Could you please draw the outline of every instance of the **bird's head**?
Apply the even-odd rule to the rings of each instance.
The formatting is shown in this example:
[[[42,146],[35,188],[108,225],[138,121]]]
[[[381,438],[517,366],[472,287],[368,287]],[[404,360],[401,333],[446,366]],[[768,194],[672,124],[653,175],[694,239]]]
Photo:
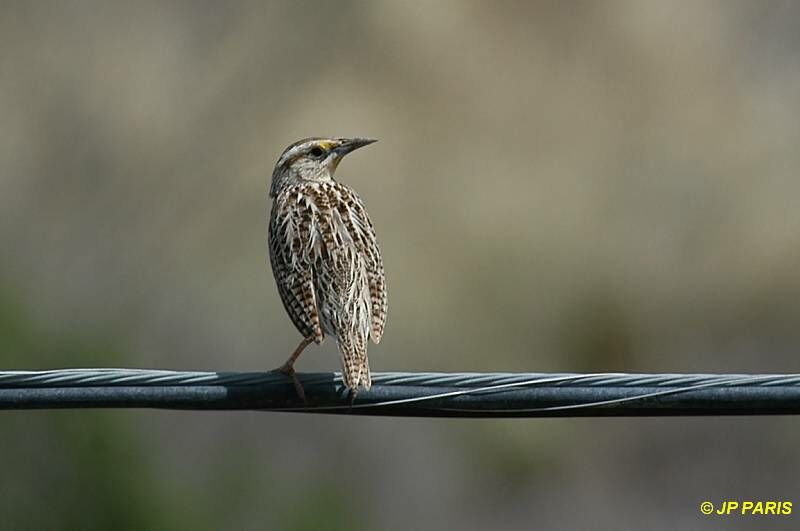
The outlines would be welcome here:
[[[377,140],[361,138],[307,138],[294,143],[286,148],[278,160],[274,168],[270,190],[270,197],[276,197],[284,187],[294,184],[312,181],[332,181],[336,169],[343,156],[357,149],[375,142]]]

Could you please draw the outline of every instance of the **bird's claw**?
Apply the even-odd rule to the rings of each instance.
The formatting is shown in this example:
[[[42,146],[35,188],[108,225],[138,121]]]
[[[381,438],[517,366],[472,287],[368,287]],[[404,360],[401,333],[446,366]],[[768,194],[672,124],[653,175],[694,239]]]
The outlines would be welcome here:
[[[299,379],[293,366],[287,363],[278,368],[277,371],[291,378],[293,382],[297,396],[302,400],[305,405],[308,405],[304,389]]]

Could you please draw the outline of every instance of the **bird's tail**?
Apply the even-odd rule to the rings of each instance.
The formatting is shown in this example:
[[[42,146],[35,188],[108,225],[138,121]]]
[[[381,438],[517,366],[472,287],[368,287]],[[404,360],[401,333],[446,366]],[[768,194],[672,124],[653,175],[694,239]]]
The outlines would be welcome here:
[[[367,391],[371,386],[371,375],[368,362],[366,337],[363,340],[339,339],[338,344],[342,359],[342,374],[345,385],[350,389],[357,391],[360,386],[364,387]]]

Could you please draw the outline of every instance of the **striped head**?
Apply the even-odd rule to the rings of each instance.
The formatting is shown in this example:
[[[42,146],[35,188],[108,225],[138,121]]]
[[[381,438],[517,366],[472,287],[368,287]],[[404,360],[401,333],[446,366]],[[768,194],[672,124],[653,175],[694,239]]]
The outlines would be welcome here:
[[[305,182],[330,182],[341,159],[347,154],[359,148],[376,142],[376,140],[361,138],[308,138],[296,142],[287,147],[278,160],[274,168],[270,190],[270,197],[276,197],[285,187]]]

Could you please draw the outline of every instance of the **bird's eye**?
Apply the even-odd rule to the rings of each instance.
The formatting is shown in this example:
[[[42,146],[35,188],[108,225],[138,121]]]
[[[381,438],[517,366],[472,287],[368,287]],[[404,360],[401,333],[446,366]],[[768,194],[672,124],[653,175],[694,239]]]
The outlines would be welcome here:
[[[310,154],[314,157],[320,157],[323,155],[324,151],[319,147],[315,147],[310,150]]]

